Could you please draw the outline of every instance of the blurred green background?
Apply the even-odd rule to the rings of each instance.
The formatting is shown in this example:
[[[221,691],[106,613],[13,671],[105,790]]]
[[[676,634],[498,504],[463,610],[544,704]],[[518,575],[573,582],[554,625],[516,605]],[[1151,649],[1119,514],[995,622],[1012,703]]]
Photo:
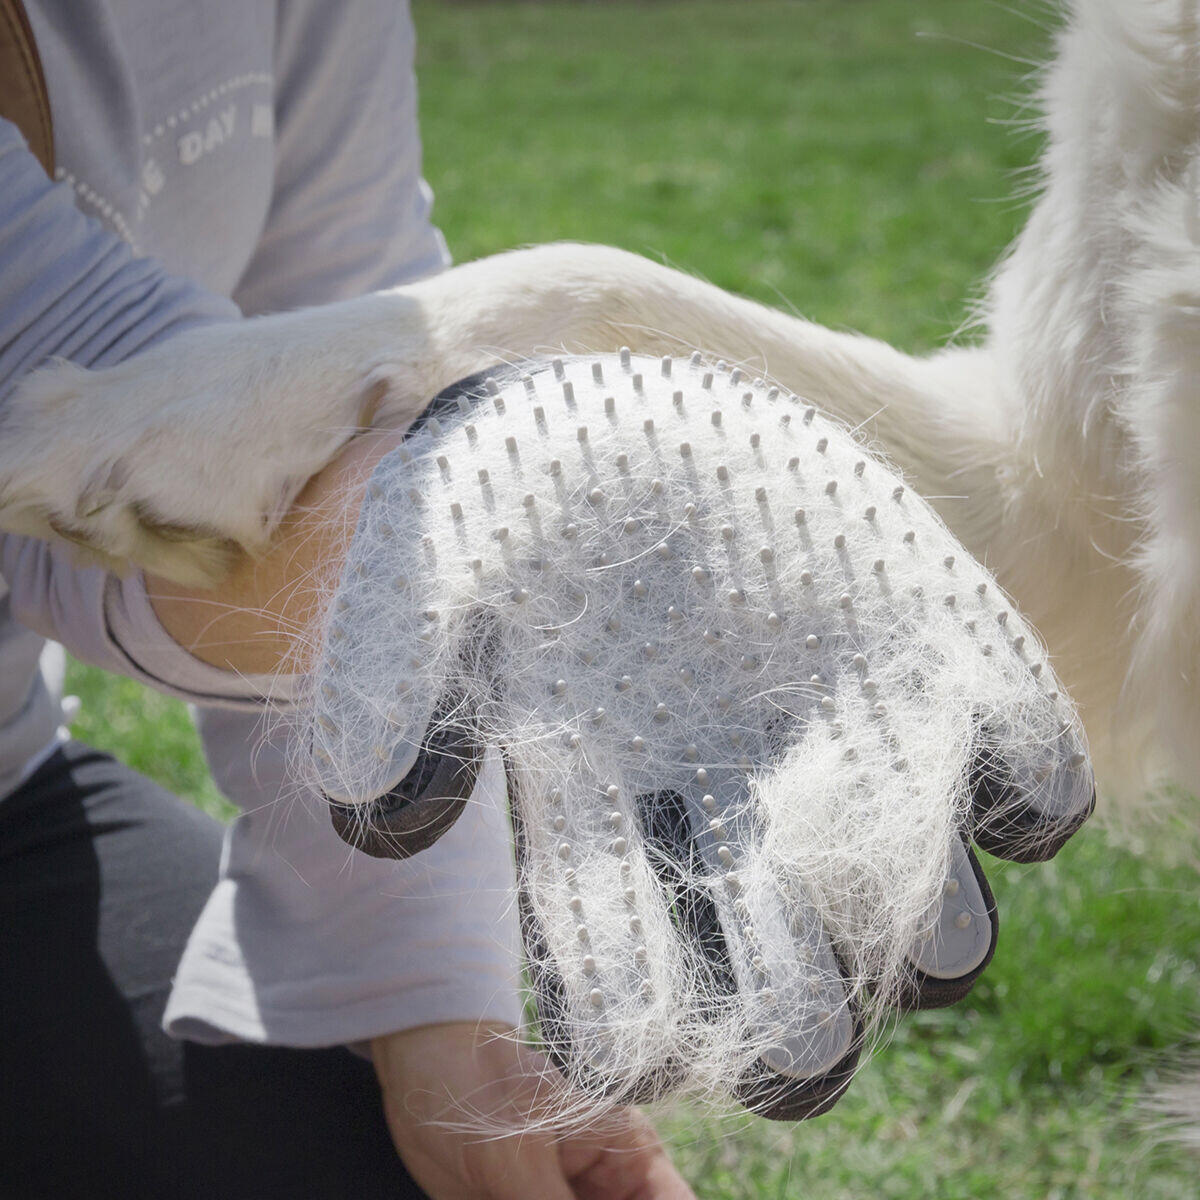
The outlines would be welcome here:
[[[1051,51],[1051,13],[1025,0],[761,0],[641,4],[443,4],[416,0],[426,172],[437,194],[436,216],[458,260],[521,244],[568,237],[619,244],[836,327],[855,327],[913,349],[935,348],[962,326],[988,269],[1023,222],[1038,139],[1027,104],[1032,67]],[[997,959],[970,997],[955,1010],[906,1019],[831,1115],[795,1128],[679,1110],[663,1118],[677,1155],[702,1200],[778,1197],[1116,1197],[1137,1200],[1200,1196],[1197,1159],[1147,1138],[1137,1099],[1172,1061],[1200,1011],[1197,805],[1188,800],[1154,826],[1121,840],[1089,827],[1046,867],[988,865],[1004,919]],[[208,781],[186,714],[179,705],[73,664],[68,685],[85,700],[76,731],[219,815],[229,811]]]

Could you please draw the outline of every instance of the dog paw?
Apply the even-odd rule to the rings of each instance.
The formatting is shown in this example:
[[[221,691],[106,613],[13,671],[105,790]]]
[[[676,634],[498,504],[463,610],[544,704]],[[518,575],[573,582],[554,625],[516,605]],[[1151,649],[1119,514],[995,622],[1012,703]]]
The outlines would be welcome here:
[[[302,330],[279,324],[275,334],[283,349],[256,338],[257,324],[194,330],[115,367],[91,371],[62,361],[32,374],[6,403],[0,425],[0,527],[9,531],[70,542],[87,559],[121,571],[135,565],[190,585],[218,580],[235,550],[260,550],[301,487],[351,436],[382,383],[347,360],[335,377],[285,368],[285,354],[303,343]]]

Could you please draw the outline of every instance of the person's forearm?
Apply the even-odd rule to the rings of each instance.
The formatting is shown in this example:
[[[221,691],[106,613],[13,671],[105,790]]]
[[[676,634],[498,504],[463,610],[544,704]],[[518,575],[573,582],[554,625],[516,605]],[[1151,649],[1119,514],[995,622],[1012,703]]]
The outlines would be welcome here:
[[[251,674],[271,673],[291,661],[317,616],[321,598],[335,581],[354,530],[363,489],[377,461],[402,441],[403,429],[383,429],[360,435],[305,486],[265,552],[258,557],[240,553],[227,577],[211,591],[148,576],[147,587],[155,613],[168,634],[198,659],[222,669]]]

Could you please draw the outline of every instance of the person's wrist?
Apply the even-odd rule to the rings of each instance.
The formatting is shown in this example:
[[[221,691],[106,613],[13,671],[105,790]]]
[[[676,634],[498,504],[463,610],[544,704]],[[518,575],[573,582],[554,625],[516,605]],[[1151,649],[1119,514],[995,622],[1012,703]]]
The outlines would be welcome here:
[[[336,579],[352,536],[366,483],[379,460],[403,440],[403,430],[381,429],[358,435],[327,466],[307,482],[261,555],[238,554],[224,580],[214,589],[191,587],[147,574],[146,591],[157,618],[167,633],[194,657],[223,670],[252,674],[271,674],[292,658],[316,617],[320,603]]]

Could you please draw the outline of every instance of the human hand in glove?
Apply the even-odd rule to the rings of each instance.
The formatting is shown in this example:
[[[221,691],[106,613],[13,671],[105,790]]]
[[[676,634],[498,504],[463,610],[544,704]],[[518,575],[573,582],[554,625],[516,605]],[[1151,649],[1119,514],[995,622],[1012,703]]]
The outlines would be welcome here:
[[[1019,862],[1052,856],[1091,811],[1094,791],[1081,726],[1031,630],[925,503],[846,431],[794,397],[698,358],[654,360],[622,356],[532,363],[446,392],[372,476],[303,702],[298,761],[331,802],[334,822],[345,841],[372,854],[406,856],[433,842],[469,802],[482,745],[498,744],[507,761],[527,952],[544,1045],[577,1094],[626,1102],[682,1092],[735,1099],[766,1116],[794,1120],[825,1111],[846,1088],[869,1030],[890,1008],[946,1005],[965,995],[994,952],[996,907],[970,843]]]

